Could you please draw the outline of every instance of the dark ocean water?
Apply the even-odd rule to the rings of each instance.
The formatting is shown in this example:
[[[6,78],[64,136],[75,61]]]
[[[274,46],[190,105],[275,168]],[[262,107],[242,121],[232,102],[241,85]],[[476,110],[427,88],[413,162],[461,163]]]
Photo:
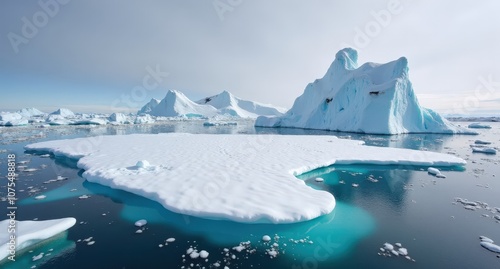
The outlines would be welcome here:
[[[25,250],[15,263],[2,262],[0,268],[128,268],[216,268],[217,264],[231,268],[494,268],[500,267],[500,260],[497,255],[481,247],[478,239],[481,234],[500,242],[500,222],[494,219],[500,212],[493,213],[483,208],[472,211],[455,202],[456,197],[487,203],[491,208],[500,207],[499,156],[472,153],[470,146],[477,139],[491,141],[493,147],[500,147],[500,123],[491,123],[492,129],[479,130],[479,136],[419,135],[377,136],[294,129],[255,129],[250,122],[240,122],[237,126],[215,127],[204,127],[201,122],[178,122],[170,124],[142,126],[64,127],[38,128],[32,127],[0,128],[0,174],[4,183],[0,183],[0,197],[7,197],[5,174],[7,170],[7,153],[16,154],[16,162],[28,161],[25,166],[38,169],[32,172],[20,172],[16,192],[18,200],[17,220],[25,220],[75,217],[78,223],[66,232],[44,243]],[[247,224],[200,219],[169,212],[156,203],[138,196],[85,181],[73,160],[56,158],[24,152],[23,147],[27,144],[40,141],[100,135],[116,135],[134,133],[159,133],[176,132],[233,134],[244,133],[309,135],[313,134],[332,135],[363,140],[367,145],[419,149],[454,154],[469,161],[465,168],[456,167],[442,169],[447,178],[437,178],[428,174],[425,167],[371,166],[364,165],[336,166],[316,170],[300,176],[312,187],[329,191],[337,198],[337,207],[331,214],[308,222],[287,225]],[[382,256],[379,249],[385,242],[400,243],[407,249],[411,258]],[[190,247],[210,252],[207,259],[192,259],[185,253]],[[148,223],[142,233],[138,234],[134,222],[139,219],[147,219]],[[231,248],[249,240],[250,246],[241,252]],[[2,201],[0,220],[7,218],[6,201]],[[69,180],[43,183],[58,176],[65,176]],[[279,255],[271,257],[268,253],[274,243]],[[262,235],[269,235],[272,239],[271,243],[261,242]],[[41,259],[33,262],[32,257],[42,253],[48,254]],[[89,245],[83,240],[93,236],[94,245]],[[34,200],[36,195],[46,195],[44,200]],[[175,238],[175,242],[164,245],[167,238]],[[313,181],[317,177],[325,178],[323,183]],[[86,194],[91,198],[77,199]]]

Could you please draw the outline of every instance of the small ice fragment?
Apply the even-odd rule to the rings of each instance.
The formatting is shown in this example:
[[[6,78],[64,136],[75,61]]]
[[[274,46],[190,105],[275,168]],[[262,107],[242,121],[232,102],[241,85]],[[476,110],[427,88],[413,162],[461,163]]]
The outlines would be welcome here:
[[[396,246],[400,248],[402,247],[402,244],[400,243],[395,243],[395,247]]]
[[[315,181],[318,182],[322,182],[325,180],[323,178],[319,177],[315,178]]]
[[[87,195],[83,195],[78,197],[80,199],[87,199],[91,197]]]
[[[146,168],[150,166],[149,162],[145,160],[140,160],[142,161],[138,161],[136,164],[136,167],[141,168]]]
[[[199,253],[195,250],[190,254],[189,254],[192,259],[197,259],[200,255],[200,253]]]
[[[175,241],[175,238],[170,238],[166,239],[167,244],[168,243],[171,243]]]
[[[393,255],[398,256],[399,256],[399,253],[397,251],[393,250],[390,251]]]
[[[202,249],[199,253],[199,257],[203,259],[206,259],[209,255],[209,253],[207,251],[203,250]]]
[[[435,176],[439,178],[445,178],[445,177],[441,172],[439,169],[433,167],[429,167],[427,171],[428,171],[428,173]]]
[[[140,227],[141,227],[147,224],[147,220],[143,219],[142,219],[140,220],[139,220],[135,222],[135,226]]]
[[[95,241],[91,241],[87,243],[87,245],[91,245],[95,244]]]
[[[463,207],[468,210],[474,210],[472,211],[476,210],[476,207],[475,206],[467,205]]]
[[[481,236],[479,237],[482,242],[494,243],[495,242],[491,239],[485,236]]]
[[[482,145],[487,145],[492,143],[487,141],[481,140],[477,140],[476,139],[475,144]]]
[[[353,182],[352,187],[359,187],[359,184],[354,183]]]
[[[399,248],[398,251],[399,254],[403,256],[409,255],[408,254],[408,252],[406,248]]]
[[[497,245],[492,243],[486,242],[484,242],[484,241],[480,243],[482,247],[483,247],[493,252],[500,253],[500,246]]]
[[[271,240],[270,236],[266,235],[265,234],[262,238],[263,241],[265,242],[269,242]]]
[[[246,247],[241,245],[233,247],[233,250],[237,250],[235,251],[240,252],[245,249],[246,249]]]
[[[37,255],[32,257],[32,261],[36,261],[41,259],[42,257],[43,259],[44,253],[43,252]]]
[[[277,252],[276,250],[272,249],[270,250],[266,253],[269,253],[267,254],[274,258],[275,257],[276,257],[278,253]]]
[[[39,200],[44,199],[47,197],[44,195],[38,195],[40,196],[37,196],[33,199]]]
[[[393,251],[394,247],[392,244],[388,243],[384,243],[383,247],[387,250],[391,251],[392,249]]]
[[[189,248],[186,250],[186,254],[188,254],[188,255],[192,253],[194,250],[193,248]]]
[[[139,234],[143,233],[143,230],[139,229],[137,230],[135,230],[137,231],[134,233]]]
[[[478,153],[492,154],[496,154],[497,152],[498,151],[494,148],[490,148],[486,147],[482,148],[478,147],[472,147],[472,151]]]

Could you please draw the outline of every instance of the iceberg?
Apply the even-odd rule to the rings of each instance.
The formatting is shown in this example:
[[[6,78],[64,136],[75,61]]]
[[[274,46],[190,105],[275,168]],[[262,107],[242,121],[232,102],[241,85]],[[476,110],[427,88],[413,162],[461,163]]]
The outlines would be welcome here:
[[[17,113],[4,112],[0,113],[0,126],[12,126],[27,125],[28,123],[28,119],[24,118],[21,114]]]
[[[305,89],[303,94],[296,99],[292,107],[284,116],[274,117],[264,116],[257,118],[255,125],[261,127],[287,127],[376,134],[429,133],[460,133],[475,134],[475,133],[454,125],[432,110],[421,107],[414,92],[409,76],[408,60],[402,57],[397,60],[384,64],[368,63],[358,66],[358,55],[356,50],[347,47],[337,53],[335,59],[324,76],[309,84]]]
[[[148,114],[153,116],[172,117],[177,117],[181,116],[190,117],[211,117],[217,115],[217,110],[213,106],[207,105],[200,105],[192,101],[183,94],[182,92],[174,90],[169,90],[166,95],[164,99],[162,99],[158,105],[151,110]]]
[[[109,117],[109,121],[115,123],[121,124],[128,123],[130,122],[126,115],[122,113],[112,113]]]
[[[59,108],[59,109],[49,114],[52,115],[58,115],[64,118],[71,118],[75,117],[75,115],[71,110],[64,108]]]
[[[203,105],[210,105],[218,109],[218,113],[220,114],[244,118],[256,118],[261,115],[272,116],[278,116],[282,115],[285,111],[285,109],[279,108],[274,107],[270,105],[261,104],[256,102],[245,100],[239,98],[227,91],[223,91],[223,92],[215,96],[207,97],[196,102],[197,103]]]
[[[295,176],[315,169],[336,164],[356,164],[446,166],[464,165],[466,161],[455,156],[425,151],[364,146],[362,141],[338,139],[332,136],[254,135],[226,135],[169,133],[165,134],[140,134],[92,137],[41,142],[24,146],[27,151],[50,152],[57,156],[78,159],[77,166],[85,171],[82,175],[86,180],[139,195],[157,202],[168,210],[178,213],[209,219],[222,219],[247,223],[289,223],[305,221],[330,213],[336,205],[335,198],[328,192],[314,189]],[[148,160],[149,165],[137,167],[137,161]]]
[[[160,102],[160,100],[153,98],[137,112],[138,115],[143,114],[147,114],[151,112]]]
[[[28,118],[36,116],[42,116],[47,114],[35,108],[24,108],[16,112],[19,114],[23,117],[26,118]]]
[[[76,222],[76,218],[63,218],[61,219],[57,219],[41,221],[16,221],[16,252],[18,252],[42,241],[52,237],[74,226]],[[0,233],[0,260],[4,259],[10,255],[9,249],[10,243],[10,234],[3,231],[8,231],[8,226],[10,225],[11,219],[0,221],[0,228],[2,229],[2,233]]]

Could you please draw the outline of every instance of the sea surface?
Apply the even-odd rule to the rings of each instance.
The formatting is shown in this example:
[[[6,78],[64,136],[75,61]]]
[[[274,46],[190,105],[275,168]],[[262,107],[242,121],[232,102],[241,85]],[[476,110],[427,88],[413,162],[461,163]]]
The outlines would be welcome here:
[[[16,218],[20,220],[41,220],[68,217],[77,218],[77,224],[67,231],[48,241],[18,253],[16,262],[1,262],[0,268],[222,268],[291,268],[295,269],[336,268],[500,268],[499,254],[488,251],[480,246],[479,236],[486,236],[500,243],[500,222],[494,218],[500,214],[495,208],[500,208],[500,156],[472,152],[470,146],[478,139],[492,142],[492,147],[500,147],[500,123],[487,123],[492,129],[477,129],[480,135],[434,135],[428,134],[388,136],[354,134],[312,130],[255,128],[252,121],[239,121],[236,126],[204,127],[202,120],[145,125],[97,126],[58,126],[43,128],[31,126],[7,128],[0,128],[0,197],[2,201],[0,220],[6,219],[7,209],[7,154],[15,154],[20,170],[16,188],[17,205]],[[427,167],[406,166],[346,165],[323,168],[298,176],[311,187],[331,192],[337,200],[337,206],[331,214],[306,222],[294,224],[243,224],[226,221],[207,220],[169,212],[157,203],[129,193],[85,181],[73,160],[24,151],[23,147],[28,144],[41,141],[103,135],[121,135],[135,133],[165,133],[169,132],[232,134],[332,135],[348,139],[363,140],[368,145],[426,150],[456,155],[468,161],[465,167],[440,168],[447,178],[438,178],[427,173]],[[408,250],[408,257],[391,255],[381,249],[386,241],[394,246],[398,243]],[[190,248],[208,251],[209,257],[193,259],[185,252]],[[480,202],[476,210],[466,210],[457,198]],[[145,218],[149,223],[142,228],[135,227],[134,222]],[[264,235],[270,235],[271,242],[261,241]],[[60,181],[48,181],[59,176],[68,178]],[[32,257],[44,253],[41,259],[34,261]],[[246,248],[240,251],[232,248],[241,245]],[[174,242],[166,243],[167,238],[175,238]],[[33,199],[40,195],[46,195],[44,199]],[[317,177],[324,178],[323,182],[316,182]],[[83,195],[88,195],[88,199],[79,199]],[[88,241],[95,241],[94,245],[88,245]]]

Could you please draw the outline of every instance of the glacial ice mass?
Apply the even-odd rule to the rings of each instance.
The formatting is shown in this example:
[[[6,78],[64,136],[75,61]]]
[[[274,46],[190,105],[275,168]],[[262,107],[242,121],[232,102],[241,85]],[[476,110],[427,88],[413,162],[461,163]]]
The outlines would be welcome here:
[[[77,166],[85,171],[82,176],[89,181],[130,192],[156,201],[170,211],[208,219],[223,219],[248,223],[291,223],[309,220],[329,213],[335,208],[335,198],[328,192],[313,189],[294,176],[319,168],[337,164],[419,165],[420,166],[449,166],[464,165],[466,161],[452,155],[423,151],[365,146],[362,141],[339,139],[333,136],[239,135],[222,135],[169,133],[170,134],[139,134],[82,138],[41,142],[25,146],[26,150],[50,152],[55,155],[78,159]],[[148,160],[149,165],[145,167],[137,167],[137,161]]]
[[[414,92],[409,76],[408,60],[402,57],[397,60],[384,64],[368,63],[358,66],[358,54],[356,50],[349,48],[338,51],[334,61],[324,76],[307,85],[303,94],[296,99],[292,107],[284,116],[276,117],[260,116],[256,122],[256,126],[265,127],[287,127],[378,134],[425,133],[461,133],[474,134],[476,133],[454,125],[432,110],[421,107]]]

